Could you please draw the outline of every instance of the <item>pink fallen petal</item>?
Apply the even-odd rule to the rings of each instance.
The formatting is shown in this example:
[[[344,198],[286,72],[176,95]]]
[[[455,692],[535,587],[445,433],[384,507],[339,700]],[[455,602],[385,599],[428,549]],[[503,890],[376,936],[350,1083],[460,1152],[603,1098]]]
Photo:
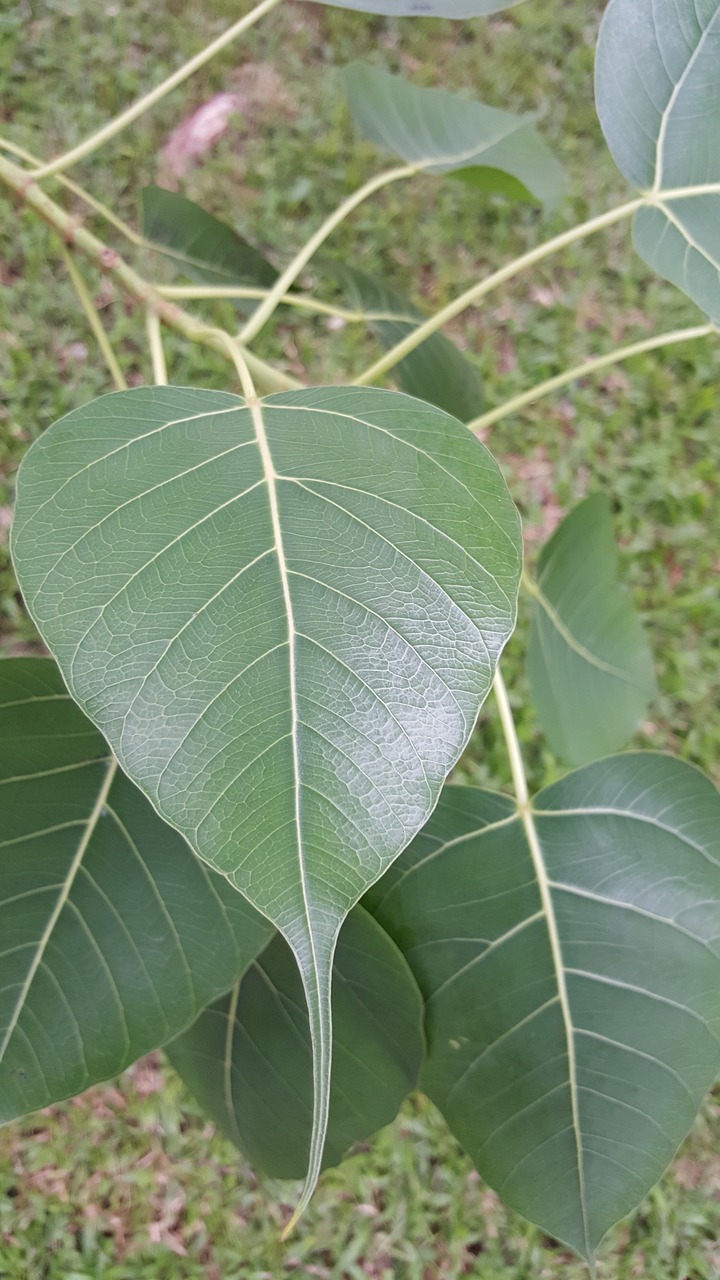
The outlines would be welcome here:
[[[175,178],[180,178],[185,175],[192,161],[205,153],[224,133],[231,117],[241,109],[242,100],[238,94],[224,92],[215,95],[179,124],[170,135],[161,152],[161,160],[164,170]]]

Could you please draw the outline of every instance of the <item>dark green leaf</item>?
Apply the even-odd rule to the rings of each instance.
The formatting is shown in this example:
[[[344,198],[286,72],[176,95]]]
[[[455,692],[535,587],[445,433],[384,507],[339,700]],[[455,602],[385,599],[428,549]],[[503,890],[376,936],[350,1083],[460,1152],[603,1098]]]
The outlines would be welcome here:
[[[455,174],[486,191],[497,192],[515,199],[535,199],[548,205],[556,202],[565,194],[566,180],[561,167],[534,128],[536,115],[517,116],[438,89],[420,88],[399,77],[356,62],[345,70],[345,85],[350,109],[366,138],[429,174]]]
[[[394,367],[394,375],[402,389],[407,393],[445,410],[464,423],[482,413],[484,401],[481,379],[476,369],[444,334],[436,333]],[[370,313],[367,325],[385,349],[390,349],[418,327],[427,318],[408,301],[378,281],[343,264],[336,268],[337,275],[346,282],[354,305]]]
[[[520,561],[518,517],[498,467],[484,448],[454,418],[397,392],[333,387],[279,394],[251,404],[229,393],[175,388],[143,388],[107,396],[68,415],[39,438],[21,465],[12,551],[28,606],[80,704],[106,734],[124,769],[206,861],[224,873],[282,931],[298,959],[309,1003],[316,1064],[316,1125],[308,1187],[319,1171],[328,1098],[331,1047],[330,986],[336,936],[348,911],[423,825],[465,744],[514,621]]]
[[[537,583],[529,587],[536,602],[527,664],[532,695],[542,728],[556,754],[572,764],[582,764],[623,747],[640,722],[656,689],[652,656],[646,635],[630,597],[618,580],[618,554],[613,532],[610,502],[599,493],[585,500],[570,513],[544,548],[539,559]]]
[[[648,204],[635,215],[634,232],[638,253],[660,274],[680,287],[716,322],[720,322],[720,75],[720,0],[611,0],[603,19],[598,48],[596,74],[597,105],[605,136],[618,166],[630,182],[647,192]]]
[[[219,1127],[265,1174],[283,1178],[300,1178],[307,1168],[312,1122],[312,1054],[306,1006],[296,964],[285,941],[277,936],[233,991],[214,1004],[167,1049],[172,1063]],[[335,962],[333,996],[334,1066],[324,1167],[339,1163],[352,1143],[366,1139],[393,1118],[406,1095],[416,1084],[423,1056],[423,1006],[419,990],[401,953],[372,917],[358,907],[351,912],[340,934]]]
[[[260,288],[271,288],[279,273],[258,251],[227,224],[219,220],[185,197],[157,186],[148,186],[141,190],[143,235],[167,257],[171,259],[185,276],[202,284]],[[252,301],[237,300],[240,310],[252,312],[258,303]]]
[[[464,788],[447,788],[432,820],[368,898],[377,917],[405,953],[426,999],[427,1063],[421,1082],[487,1180],[510,1205],[589,1258],[607,1230],[638,1203],[674,1156],[720,1066],[720,796],[707,778],[688,765],[661,755],[635,753],[607,759],[571,774],[536,797],[528,829],[505,797]]]
[[[208,1001],[229,987],[269,940],[271,927],[221,877],[207,871],[180,837],[161,821],[141,793],[118,772],[111,780],[110,754],[102,737],[68,696],[55,665],[48,659],[7,659],[0,662],[0,804],[2,815],[0,886],[0,1123],[62,1099],[111,1076],[188,1025]]]
[[[367,13],[401,17],[439,17],[449,19],[467,19],[494,13],[517,5],[522,0],[317,0],[317,2],[332,6]]]

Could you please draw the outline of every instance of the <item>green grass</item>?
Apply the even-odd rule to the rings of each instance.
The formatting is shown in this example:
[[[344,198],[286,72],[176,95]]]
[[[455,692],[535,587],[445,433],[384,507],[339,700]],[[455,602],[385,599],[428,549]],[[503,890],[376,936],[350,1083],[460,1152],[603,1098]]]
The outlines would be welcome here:
[[[77,177],[130,221],[137,222],[137,192],[144,183],[163,179],[158,153],[170,129],[214,92],[235,87],[246,96],[245,112],[180,186],[283,263],[342,197],[385,162],[356,140],[339,92],[337,69],[358,56],[515,110],[541,109],[543,130],[571,171],[573,195],[549,221],[532,207],[480,199],[462,183],[429,179],[389,190],[362,207],[328,247],[433,309],[480,275],[566,226],[628,197],[602,142],[592,104],[592,60],[600,6],[583,0],[534,0],[510,13],[475,24],[411,23],[358,16],[310,4],[291,3],[78,170]],[[403,1280],[581,1275],[579,1265],[497,1204],[428,1106],[414,1103],[368,1150],[327,1176],[297,1237],[281,1250],[277,1230],[295,1189],[257,1183],[229,1147],[213,1138],[174,1082],[165,1093],[140,1093],[141,1069],[119,1086],[7,1129],[0,1137],[0,1278],[139,1277],[398,1277]],[[716,347],[700,342],[639,359],[494,426],[488,441],[504,466],[527,523],[529,560],[561,511],[595,488],[614,495],[624,571],[652,633],[662,690],[638,743],[676,752],[720,777],[718,546],[720,513],[714,494],[720,460]],[[46,158],[74,143],[237,18],[238,0],[127,0],[108,6],[90,0],[27,1],[0,12],[1,132]],[[450,332],[479,365],[491,405],[593,354],[654,332],[697,322],[697,312],[672,287],[652,277],[634,255],[626,228],[617,227],[545,264],[455,322]],[[21,652],[36,641],[17,594],[4,542],[14,472],[28,443],[58,416],[110,387],[48,230],[3,204],[0,235],[0,413],[0,652]],[[600,1277],[710,1277],[720,1275],[720,1168],[711,1148],[718,1135],[718,1112],[710,1103],[678,1167],[606,1247]],[[284,316],[261,337],[258,352],[315,381],[340,381],[373,359],[373,343],[357,328],[331,329],[324,320],[299,323]],[[106,279],[87,273],[130,382],[150,379],[142,318]],[[527,706],[523,673],[524,617],[506,663],[534,784],[559,772]],[[505,786],[509,772],[491,708],[486,711],[462,767],[466,777]],[[229,366],[170,335],[168,342],[172,381],[231,387]],[[229,304],[202,311],[232,325]],[[325,297],[330,289],[319,272],[305,281]],[[280,72],[259,82],[246,63]],[[165,265],[138,260],[167,280]]]
[[[297,1185],[257,1180],[233,1147],[218,1138],[173,1077],[167,1081],[155,1058],[132,1067],[117,1088],[95,1089],[73,1102],[6,1129],[0,1138],[0,1276],[5,1280],[277,1280],[293,1276],[323,1280],[524,1280],[581,1280],[588,1272],[569,1252],[508,1211],[482,1183],[430,1104],[410,1100],[397,1121],[337,1170],[328,1171],[297,1235],[285,1246],[278,1242],[298,1190]],[[631,1220],[614,1231],[603,1249],[597,1280],[712,1280],[720,1267],[720,1161],[716,1146],[718,1108],[708,1107],[681,1159]]]

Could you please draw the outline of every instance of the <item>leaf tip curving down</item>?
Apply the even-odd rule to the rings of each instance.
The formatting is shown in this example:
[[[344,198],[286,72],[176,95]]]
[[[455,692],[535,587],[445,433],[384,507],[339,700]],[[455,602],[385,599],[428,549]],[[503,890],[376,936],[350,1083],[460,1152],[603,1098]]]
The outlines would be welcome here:
[[[515,620],[521,560],[519,518],[496,462],[455,418],[398,392],[336,387],[282,393],[254,405],[226,392],[162,386],[109,395],[68,415],[41,436],[20,469],[13,555],[28,606],[82,708],[107,736],[122,766],[165,819],[283,933],[297,958],[308,1003],[315,1064],[315,1111],[308,1176],[299,1211],[304,1208],[320,1172],[329,1101],[332,963],[338,932],[348,912],[426,822],[447,774],[463,751]]]

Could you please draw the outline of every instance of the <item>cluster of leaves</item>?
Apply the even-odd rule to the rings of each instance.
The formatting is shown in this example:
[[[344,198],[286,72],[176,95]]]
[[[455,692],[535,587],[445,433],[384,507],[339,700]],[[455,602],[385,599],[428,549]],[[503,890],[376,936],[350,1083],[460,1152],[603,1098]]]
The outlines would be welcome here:
[[[316,387],[259,398],[190,388],[142,388],[102,398],[62,419],[32,447],[20,475],[12,552],[29,611],[56,659],[7,659],[0,667],[0,781],[5,799],[0,904],[4,924],[0,1005],[0,1119],[7,1120],[105,1079],[160,1042],[205,1107],[260,1168],[284,1177],[308,1172],[305,1201],[322,1167],[388,1120],[419,1081],[491,1185],[514,1207],[589,1258],[607,1229],[642,1197],[675,1153],[720,1065],[720,800],[709,780],[685,763],[643,752],[595,759],[624,745],[653,695],[652,659],[637,618],[619,583],[608,502],[593,497],[571,514],[541,555],[528,668],[539,719],[558,754],[578,768],[531,800],[476,789],[443,785],[465,746],[514,623],[521,568],[519,519],[497,464],[462,425],[483,407],[476,372],[445,338],[435,334],[397,365],[401,391]],[[720,27],[719,0],[611,0],[598,54],[598,104],[606,137],[624,174],[646,191],[635,216],[639,252],[717,319],[719,156],[696,120],[712,118],[716,91],[709,73]],[[530,121],[355,66],[347,74],[348,99],[367,138],[390,148],[413,172],[448,173],[510,198],[559,199],[563,178]],[[196,280],[264,289],[278,272],[229,228],[174,194],[153,187],[144,193],[145,234]],[[325,267],[370,312],[373,331],[389,349],[422,323],[410,304],[343,264]],[[341,7],[468,17],[498,7],[471,0],[445,5],[386,2]],[[657,17],[661,8],[682,17],[682,33]]]

